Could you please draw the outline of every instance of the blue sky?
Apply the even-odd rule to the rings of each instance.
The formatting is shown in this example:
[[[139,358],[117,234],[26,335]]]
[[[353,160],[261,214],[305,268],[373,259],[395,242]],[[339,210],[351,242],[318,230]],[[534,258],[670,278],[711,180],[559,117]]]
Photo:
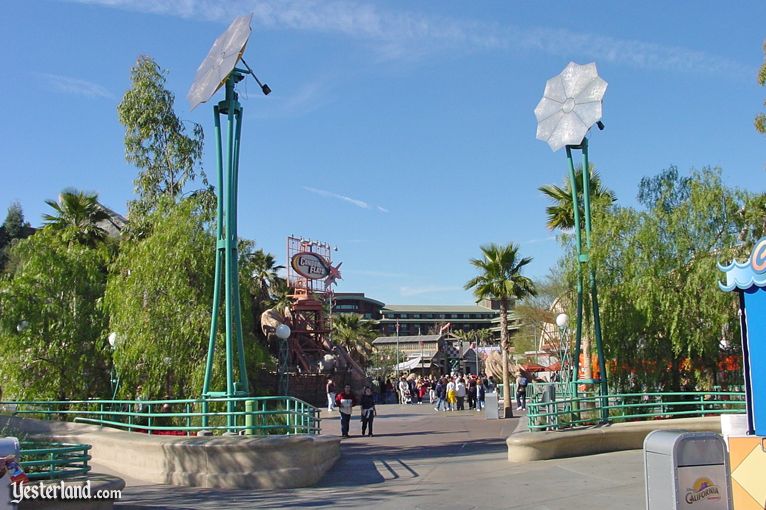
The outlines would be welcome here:
[[[638,180],[675,164],[684,172],[707,165],[721,165],[727,184],[764,192],[766,138],[755,133],[752,123],[766,96],[754,79],[763,58],[765,3],[761,1],[589,2],[328,1],[182,0],[159,2],[147,0],[3,1],[0,32],[3,60],[0,72],[0,141],[0,215],[14,199],[20,201],[29,220],[36,226],[47,207],[43,202],[68,186],[98,192],[103,203],[125,213],[136,171],[125,162],[116,106],[129,85],[129,69],[139,54],[149,54],[169,71],[167,87],[177,95],[176,110],[186,120],[202,123],[211,142],[212,114],[209,104],[189,112],[185,97],[198,66],[212,42],[235,16],[254,11],[253,33],[246,54],[247,61],[274,92],[264,98],[253,81],[239,87],[245,111],[240,183],[239,233],[285,260],[285,237],[292,233],[337,244],[344,274],[337,291],[360,291],[388,303],[462,304],[474,301],[461,287],[474,274],[468,262],[485,242],[520,242],[522,254],[535,258],[527,274],[542,278],[561,255],[557,242],[545,227],[545,200],[537,190],[540,185],[564,180],[566,159],[535,138],[534,110],[547,79],[559,73],[569,61],[595,64],[609,85],[604,102],[605,130],[591,136],[591,159],[623,204],[634,204]],[[213,176],[212,143],[207,144],[204,165]]]

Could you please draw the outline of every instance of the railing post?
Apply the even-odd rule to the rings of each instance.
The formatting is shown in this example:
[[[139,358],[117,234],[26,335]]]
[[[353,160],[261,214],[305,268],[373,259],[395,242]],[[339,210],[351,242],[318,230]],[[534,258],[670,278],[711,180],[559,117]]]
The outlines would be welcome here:
[[[152,434],[153,420],[153,415],[152,417],[153,411],[153,404],[148,404],[147,407],[149,415],[147,421],[147,432],[150,436]]]
[[[251,400],[245,400],[245,428],[246,426],[245,433],[247,435],[253,435],[253,406],[254,402]]]

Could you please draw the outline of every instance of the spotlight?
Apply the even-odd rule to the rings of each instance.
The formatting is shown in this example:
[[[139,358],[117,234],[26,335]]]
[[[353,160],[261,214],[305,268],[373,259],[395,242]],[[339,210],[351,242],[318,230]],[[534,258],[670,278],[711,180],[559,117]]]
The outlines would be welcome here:
[[[599,120],[598,122],[597,120],[597,126],[599,129],[600,130],[604,130],[605,126],[603,122]]]

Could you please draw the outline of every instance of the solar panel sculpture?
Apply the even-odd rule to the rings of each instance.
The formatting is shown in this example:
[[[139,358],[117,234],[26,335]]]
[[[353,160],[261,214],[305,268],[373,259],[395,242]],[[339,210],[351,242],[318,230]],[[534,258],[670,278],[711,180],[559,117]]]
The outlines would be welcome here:
[[[231,398],[248,396],[250,392],[245,362],[238,280],[237,191],[243,110],[234,86],[249,74],[253,76],[266,96],[270,91],[268,86],[260,83],[242,57],[251,32],[250,26],[252,15],[244,15],[235,19],[224,33],[217,38],[206,57],[198,68],[194,82],[187,96],[191,109],[209,100],[220,88],[225,87],[225,98],[213,106],[217,165],[217,207],[215,280],[208,351],[202,395],[203,399],[222,397],[227,397],[227,428],[232,431],[235,425],[234,402]],[[226,389],[222,391],[212,391],[211,383],[222,286],[224,293],[225,346],[226,354]],[[222,145],[221,124],[222,115],[227,119],[227,144]],[[236,351],[238,379],[235,381],[234,364]],[[203,421],[207,421],[207,408],[205,414]],[[241,62],[245,68],[236,67]]]
[[[575,241],[578,253],[577,307],[575,349],[573,360],[573,376],[575,384],[598,384],[601,396],[606,398],[608,391],[607,377],[605,366],[595,271],[590,259],[592,224],[590,205],[590,178],[587,133],[595,123],[602,130],[602,100],[608,84],[598,76],[595,63],[579,65],[571,61],[561,73],[547,81],[543,97],[535,109],[537,124],[537,138],[547,142],[554,152],[565,147],[568,160],[574,218]],[[584,291],[583,280],[586,270],[589,275],[589,288],[591,296],[594,334],[598,358],[598,379],[579,379],[579,366],[583,329],[583,305]],[[582,237],[578,187],[572,154],[572,150],[580,150],[583,158],[582,187],[584,219],[585,246]],[[608,422],[608,410],[602,406],[601,421]]]

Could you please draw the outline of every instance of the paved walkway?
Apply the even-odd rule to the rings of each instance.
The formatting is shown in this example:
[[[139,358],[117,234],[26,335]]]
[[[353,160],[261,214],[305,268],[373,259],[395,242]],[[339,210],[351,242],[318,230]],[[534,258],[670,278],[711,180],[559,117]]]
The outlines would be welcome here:
[[[118,509],[165,508],[169,509],[274,508],[355,508],[441,510],[464,509],[513,509],[560,510],[585,507],[617,509],[644,509],[642,460],[640,451],[621,452],[587,457],[511,465],[506,459],[505,439],[513,432],[523,430],[525,419],[485,420],[482,413],[471,412],[436,413],[429,405],[379,406],[379,414],[375,421],[375,438],[359,437],[360,423],[357,417],[352,422],[352,437],[342,442],[342,457],[333,469],[316,487],[274,491],[219,490],[133,484],[130,479]],[[334,415],[322,423],[326,434],[339,434],[339,423]]]

